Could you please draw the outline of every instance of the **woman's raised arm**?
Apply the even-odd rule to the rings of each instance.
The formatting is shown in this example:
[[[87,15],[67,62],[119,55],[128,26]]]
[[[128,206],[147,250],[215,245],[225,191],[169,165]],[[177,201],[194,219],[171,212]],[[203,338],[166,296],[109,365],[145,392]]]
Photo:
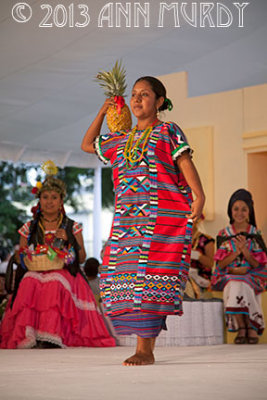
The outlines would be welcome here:
[[[111,106],[115,104],[113,98],[108,98],[103,105],[99,111],[96,117],[86,132],[81,145],[81,149],[86,152],[90,153],[94,153],[95,152],[94,145],[93,145],[95,137],[97,137],[100,133],[103,122],[108,108]]]

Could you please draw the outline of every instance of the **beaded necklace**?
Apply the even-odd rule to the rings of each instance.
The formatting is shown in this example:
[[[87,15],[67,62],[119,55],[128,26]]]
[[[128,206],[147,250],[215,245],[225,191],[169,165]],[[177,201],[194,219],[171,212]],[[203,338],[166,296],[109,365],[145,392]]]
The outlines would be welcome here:
[[[57,229],[59,228],[61,224],[63,219],[63,215],[61,213],[58,221],[57,226],[56,230]],[[42,220],[39,220],[39,224],[44,235],[45,235],[45,229],[41,221]]]
[[[55,219],[51,220],[50,220],[46,218],[42,215],[42,217],[41,218],[45,221],[51,223],[56,221],[60,218],[59,217],[58,215]]]
[[[144,154],[147,150],[147,143],[151,132],[155,124],[158,120],[159,119],[156,119],[151,126],[147,127],[142,134],[137,140],[135,144],[133,145],[134,138],[137,130],[137,126],[135,126],[133,130],[131,132],[126,143],[123,154],[126,161],[126,168],[129,169],[135,168],[140,162],[143,158]]]

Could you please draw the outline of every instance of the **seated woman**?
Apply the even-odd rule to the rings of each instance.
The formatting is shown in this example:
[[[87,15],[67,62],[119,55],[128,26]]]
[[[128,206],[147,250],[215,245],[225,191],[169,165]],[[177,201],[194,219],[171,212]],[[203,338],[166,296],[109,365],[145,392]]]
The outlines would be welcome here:
[[[211,297],[207,291],[210,286],[210,282],[212,273],[212,269],[214,261],[214,244],[215,240],[210,236],[206,234],[201,232],[198,228],[200,220],[198,220],[193,222],[192,239],[192,246],[190,266],[189,273],[189,277],[186,285],[185,294],[192,298],[200,299],[204,298]],[[204,220],[204,215],[200,218]]]
[[[217,251],[215,255],[216,267],[212,279],[212,288],[215,290],[223,291],[224,304],[227,326],[229,331],[238,331],[235,341],[236,345],[245,343],[254,344],[258,343],[258,335],[261,335],[264,329],[264,322],[260,295],[265,289],[267,274],[265,267],[267,262],[266,247],[262,238],[256,227],[255,217],[252,197],[250,193],[244,189],[238,189],[231,197],[228,206],[228,213],[231,225],[220,231],[217,240]]]
[[[50,175],[36,190],[39,200],[38,204],[34,209],[34,218],[19,228],[21,253],[21,263],[18,267],[16,273],[15,290],[9,303],[1,325],[1,348],[19,348],[85,346],[93,347],[98,346],[115,346],[115,340],[110,336],[103,319],[97,308],[93,294],[79,267],[79,263],[85,260],[85,252],[81,227],[66,216],[63,205],[63,200],[65,193],[65,187],[64,182]],[[41,250],[48,249],[47,256],[45,263],[49,264],[49,260],[58,259],[58,255],[65,255],[60,269],[41,270],[29,270],[25,267],[34,256],[22,256],[22,254],[29,253],[32,248]]]

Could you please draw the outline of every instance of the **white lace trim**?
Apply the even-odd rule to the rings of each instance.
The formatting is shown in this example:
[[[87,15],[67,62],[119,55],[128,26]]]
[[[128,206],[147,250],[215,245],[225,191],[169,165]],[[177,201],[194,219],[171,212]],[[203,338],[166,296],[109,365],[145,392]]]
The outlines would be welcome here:
[[[106,158],[102,153],[100,143],[100,135],[98,135],[95,139],[94,143],[94,147],[97,155],[100,160],[105,164],[107,164],[109,161],[110,160]]]
[[[38,272],[31,271],[26,273],[24,279],[28,277],[39,280],[42,283],[46,283],[52,281],[56,281],[60,282],[69,293],[71,295],[72,299],[74,302],[76,307],[82,310],[97,311],[99,312],[96,305],[93,301],[89,302],[85,300],[78,299],[76,295],[72,292],[71,287],[67,279],[65,278],[60,274],[55,272],[51,272],[47,274],[43,274],[39,272]],[[90,290],[89,287],[88,290]]]
[[[193,152],[189,145],[185,145],[181,147],[176,149],[172,152],[172,158],[174,161],[186,151],[190,153],[188,154],[192,157]]]
[[[51,333],[36,330],[32,327],[30,326],[26,326],[25,333],[25,338],[20,344],[17,348],[24,349],[33,348],[38,340],[41,341],[45,341],[59,346],[62,348],[68,348],[62,343],[62,339],[59,336],[50,334]]]

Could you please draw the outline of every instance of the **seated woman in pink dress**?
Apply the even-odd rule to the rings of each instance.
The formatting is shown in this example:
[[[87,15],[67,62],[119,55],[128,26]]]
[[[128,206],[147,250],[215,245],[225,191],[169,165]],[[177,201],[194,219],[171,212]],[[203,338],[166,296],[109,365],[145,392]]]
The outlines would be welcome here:
[[[258,335],[261,335],[264,329],[264,323],[263,314],[261,306],[261,294],[265,289],[267,275],[266,264],[267,260],[265,244],[256,226],[252,196],[249,192],[244,189],[239,189],[231,196],[228,207],[228,213],[230,220],[230,225],[220,231],[217,237],[217,251],[215,255],[216,267],[212,279],[212,286],[214,290],[223,291],[224,304],[227,326],[229,331],[238,331],[235,341],[236,345],[245,343],[254,344],[258,343]]]
[[[79,346],[98,347],[115,346],[115,339],[110,336],[103,319],[98,309],[92,292],[79,267],[79,263],[84,261],[86,255],[83,242],[82,229],[77,223],[66,216],[63,205],[63,200],[65,193],[65,186],[63,182],[55,177],[50,176],[36,188],[36,193],[39,198],[38,204],[34,209],[34,218],[19,228],[21,253],[21,262],[16,272],[15,289],[7,308],[1,326],[1,342],[0,347],[9,349],[41,347],[60,347]],[[35,270],[28,270],[25,264],[29,265],[32,256],[25,256],[31,249],[48,250],[46,261],[60,255],[64,257],[61,269],[54,269],[46,270],[42,266],[42,272]]]

